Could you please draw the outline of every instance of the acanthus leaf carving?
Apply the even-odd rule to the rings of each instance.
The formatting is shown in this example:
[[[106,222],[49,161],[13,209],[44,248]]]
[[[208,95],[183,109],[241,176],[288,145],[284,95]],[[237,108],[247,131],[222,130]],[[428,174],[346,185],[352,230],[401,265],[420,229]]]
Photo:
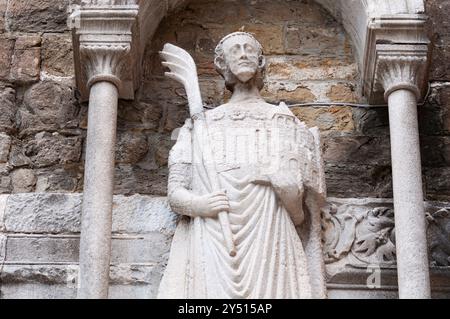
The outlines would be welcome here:
[[[83,5],[71,14],[77,20],[70,23],[74,26],[73,33],[77,87],[80,91],[82,100],[88,100],[90,87],[98,81],[107,81],[116,85],[119,90],[119,97],[125,99],[132,99],[139,82],[139,38],[136,32],[139,7],[135,4],[120,2],[109,4],[103,1]]]
[[[424,79],[425,75],[425,70],[427,62],[426,52],[403,55],[395,52],[384,51],[381,48],[376,66],[376,70],[375,74],[377,75],[376,81],[380,90],[384,90],[385,101],[393,91],[400,89],[407,89],[413,91],[419,100],[421,96],[421,91],[420,86]]]

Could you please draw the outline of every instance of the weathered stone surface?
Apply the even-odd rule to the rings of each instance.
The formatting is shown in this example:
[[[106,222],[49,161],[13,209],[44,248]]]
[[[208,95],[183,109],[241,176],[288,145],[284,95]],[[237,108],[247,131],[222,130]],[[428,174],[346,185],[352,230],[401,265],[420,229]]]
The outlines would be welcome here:
[[[450,168],[446,167],[441,167],[433,168],[423,167],[424,182],[426,190],[427,199],[432,200],[447,200],[450,196]]]
[[[433,56],[431,71],[431,80],[450,80],[450,65],[447,63],[450,57],[450,39],[449,34],[450,28],[450,24],[448,20],[448,16],[450,12],[450,5],[448,1],[442,0],[426,0],[426,10],[429,17],[427,24],[428,24],[429,34],[434,45]]]
[[[51,76],[69,77],[74,75],[74,67],[72,47],[72,38],[70,34],[44,34],[42,44],[42,71]]]
[[[352,114],[352,109],[349,107],[326,107],[328,108],[320,107],[316,108],[312,107],[295,107],[290,110],[309,127],[318,127],[323,132],[332,131],[351,132],[355,129],[355,125]]]
[[[325,55],[331,55],[346,56],[351,50],[350,43],[346,42],[346,36],[342,32],[341,28],[337,26],[333,28],[328,25],[315,25],[306,27],[295,22],[289,22],[286,27],[286,36],[285,40],[287,45],[286,52],[289,54],[314,55],[322,54]],[[333,23],[333,21],[329,21],[329,25]]]
[[[6,163],[8,160],[10,150],[11,146],[11,142],[12,140],[10,136],[3,133],[0,133],[0,163]]]
[[[13,235],[8,237],[7,247],[8,253],[6,260],[9,263],[19,263],[27,260],[30,264],[39,263],[77,263],[79,258],[79,236],[59,235],[50,236],[42,235],[15,236]],[[111,264],[152,263],[158,263],[166,260],[172,238],[170,234],[158,233],[153,233],[147,235],[138,237],[129,235],[113,236],[111,253]]]
[[[130,197],[120,196],[115,196],[113,211],[114,215],[113,220],[113,231],[119,233],[148,233],[157,232],[165,234],[170,234],[174,232],[176,219],[177,218],[175,214],[171,213],[166,198],[160,197],[151,197],[138,195],[134,195]]]
[[[11,177],[9,176],[0,176],[0,194],[10,194],[12,190],[11,183]]]
[[[139,162],[144,158],[147,153],[149,148],[146,136],[142,133],[122,132],[118,132],[118,138],[116,148],[116,163],[135,164]]]
[[[74,233],[79,232],[80,228],[81,195],[49,194],[18,194],[9,196],[4,218],[5,227],[8,232],[37,233]]]
[[[7,1],[9,0],[0,0],[0,33],[3,33],[5,30],[5,16],[7,8]]]
[[[82,184],[83,172],[80,164],[66,165],[62,168],[52,168],[42,169],[36,170],[37,179],[35,192],[67,192],[71,193],[73,192],[82,191]]]
[[[353,118],[356,125],[357,132],[363,135],[368,136],[384,136],[389,135],[389,122],[388,109],[379,107],[380,108],[355,108],[352,110],[353,114]]]
[[[65,137],[56,133],[44,133],[37,133],[34,139],[27,143],[25,147],[25,153],[31,160],[34,167],[42,168],[57,164],[67,164],[79,162],[81,155],[82,142],[81,137]]]
[[[357,101],[356,88],[353,86],[349,84],[336,84],[331,87],[327,94],[327,96],[331,101],[336,102],[356,103]]]
[[[24,96],[23,107],[21,107],[19,117],[21,135],[25,135],[34,134],[41,131],[55,131],[59,129],[76,127],[79,108],[75,101],[73,91],[71,87],[50,81],[44,81],[36,84],[26,91]]]
[[[36,177],[32,169],[19,169],[14,171],[11,175],[12,181],[13,193],[24,193],[31,192],[33,191],[36,184]]]
[[[278,103],[279,101],[283,101],[287,103],[293,104],[294,103],[313,102],[316,100],[316,96],[312,93],[310,89],[306,87],[299,86],[291,90],[285,88],[277,90],[265,90],[261,93],[264,98],[274,103]]]
[[[32,233],[36,234],[49,233],[55,234],[76,233],[80,231],[81,194],[31,194],[17,194],[9,196],[4,217],[5,228],[9,233]],[[113,213],[113,233],[144,234],[160,233],[170,235],[175,231],[176,215],[171,213],[165,198],[136,195],[130,197],[114,196]]]
[[[3,267],[2,282],[2,298],[9,299],[33,298],[38,299],[76,299],[77,289],[78,265],[69,264],[67,265],[7,265]],[[162,266],[153,264],[141,265],[132,265],[123,264],[111,266],[110,275],[110,291],[109,298],[113,299],[117,298],[122,299],[147,299],[156,298],[157,289],[161,278],[161,270]]]
[[[9,163],[14,167],[21,167],[30,165],[32,163],[30,158],[29,157],[25,155],[25,150],[21,142],[17,140],[15,140],[11,148],[9,159]]]
[[[0,232],[4,232],[5,231],[4,218],[4,213],[5,215],[7,201],[10,195],[8,194],[3,194],[1,195],[0,196]]]
[[[15,98],[16,93],[15,89],[8,85],[2,84],[0,82],[0,107],[2,111],[0,113],[0,131],[10,133],[14,132],[16,127],[15,120],[16,113],[17,109],[16,104],[16,96]]]
[[[67,10],[68,0],[36,0],[32,1],[14,0],[9,0],[9,4],[7,16],[8,30],[15,32],[50,32],[54,31],[58,32],[67,30]]]
[[[300,81],[306,81],[345,80],[352,80],[356,78],[358,73],[358,69],[356,63],[353,61],[335,57],[326,58],[319,56],[308,57],[300,56],[289,56],[277,55],[268,57],[267,64],[266,79],[270,81],[287,81],[297,83]]]
[[[19,83],[27,83],[39,81],[41,58],[41,52],[40,45],[41,41],[40,36],[22,36],[17,38],[15,44],[14,53],[11,64],[10,79]]]
[[[3,80],[8,80],[9,78],[12,59],[13,55],[14,46],[15,40],[8,37],[2,36],[0,38],[0,79]],[[1,13],[1,0],[0,2],[0,15]],[[0,24],[1,22],[1,17],[0,19]]]
[[[376,166],[360,164],[331,164],[325,164],[327,192],[329,196],[338,197],[383,197],[388,198],[392,197],[392,179],[391,166]]]
[[[340,136],[336,137],[331,136],[323,138],[323,150],[324,154],[323,156],[325,163],[346,164],[354,164],[363,163],[366,165],[378,165],[389,166],[391,161],[390,142],[388,137],[347,136]]]
[[[421,145],[422,164],[428,167],[450,167],[450,137],[446,136],[431,136],[422,136],[420,141]]]
[[[158,131],[161,125],[161,120],[163,116],[163,108],[160,106],[152,103],[121,101],[119,101],[118,118],[118,129],[133,129],[138,130],[138,129],[154,131]]]
[[[138,194],[147,194],[165,196],[167,193],[167,181],[168,175],[167,168],[153,169],[147,169],[130,165],[122,164],[116,165],[115,174],[115,186],[114,193],[127,195]]]

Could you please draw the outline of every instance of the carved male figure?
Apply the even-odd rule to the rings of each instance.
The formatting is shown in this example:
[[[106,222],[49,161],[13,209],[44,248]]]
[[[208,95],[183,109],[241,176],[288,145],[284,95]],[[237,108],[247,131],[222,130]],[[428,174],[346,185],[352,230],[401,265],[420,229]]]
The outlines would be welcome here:
[[[324,298],[325,291],[320,231],[320,208],[325,195],[319,141],[317,130],[311,130],[295,117],[285,104],[273,105],[266,103],[260,94],[263,84],[263,74],[266,62],[261,44],[249,33],[237,32],[224,37],[216,48],[215,66],[224,78],[228,89],[233,93],[229,102],[209,111],[203,112],[194,63],[187,52],[168,44],[161,54],[171,71],[167,75],[183,83],[187,90],[192,116],[181,129],[177,142],[170,154],[168,196],[172,210],[182,216],[177,227],[167,268],[160,286],[159,298]]]

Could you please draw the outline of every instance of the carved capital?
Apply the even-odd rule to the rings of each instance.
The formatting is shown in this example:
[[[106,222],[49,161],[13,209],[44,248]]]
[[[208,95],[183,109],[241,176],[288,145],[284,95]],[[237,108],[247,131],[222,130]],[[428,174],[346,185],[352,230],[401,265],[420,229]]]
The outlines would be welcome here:
[[[429,60],[429,40],[425,31],[426,16],[421,14],[403,14],[405,15],[384,16],[370,20],[368,27],[366,45],[363,66],[363,93],[371,104],[383,104],[387,95],[393,91],[400,88],[404,88],[414,91],[419,98],[425,94],[427,87],[426,78],[426,72]]]
[[[138,86],[139,72],[138,64],[139,58],[139,40],[137,29],[138,5],[86,5],[78,8],[72,14],[73,37],[77,85],[80,91],[82,100],[88,100],[91,86],[98,81],[107,81],[116,85],[119,91],[119,97],[125,99],[133,99],[135,90]]]
[[[416,52],[409,52],[403,55],[401,52],[392,52],[390,46],[387,44],[387,50],[380,48],[378,55],[375,74],[376,74],[376,86],[380,89],[384,89],[384,97],[386,101],[392,92],[401,89],[406,89],[412,91],[416,94],[417,99],[420,99],[421,95],[421,86],[424,82],[427,63],[427,52],[420,50],[422,48],[415,48]],[[384,47],[386,45],[380,45],[380,47]]]
[[[85,62],[84,66],[84,71],[86,75],[87,83],[87,87],[89,88],[98,81],[108,81],[113,83],[120,89],[122,85],[122,81],[121,79],[126,71],[124,68],[124,62],[126,61],[126,57],[130,52],[130,45],[126,43],[120,44],[83,43],[80,47],[80,52],[82,57]]]

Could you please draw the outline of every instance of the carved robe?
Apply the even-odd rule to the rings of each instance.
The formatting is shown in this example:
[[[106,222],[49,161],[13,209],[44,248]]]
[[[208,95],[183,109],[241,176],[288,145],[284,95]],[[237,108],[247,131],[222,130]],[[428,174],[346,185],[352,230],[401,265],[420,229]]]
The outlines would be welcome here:
[[[323,270],[320,245],[320,227],[318,223],[318,198],[324,195],[322,168],[317,140],[312,132],[292,114],[284,104],[270,108],[259,106],[248,108],[241,107],[233,109],[222,106],[205,113],[203,130],[195,132],[190,119],[181,130],[176,144],[170,153],[169,164],[169,193],[178,187],[184,187],[199,196],[213,192],[207,166],[211,165],[219,177],[221,189],[225,189],[229,198],[231,210],[228,215],[238,255],[232,257],[227,253],[220,224],[217,218],[188,217],[184,216],[180,219],[173,241],[168,265],[161,283],[158,298],[301,298],[324,297]],[[261,173],[274,173],[278,172],[295,176],[299,190],[298,204],[306,217],[302,231],[303,214],[295,216],[284,207],[273,187],[251,183],[252,178]],[[312,192],[320,196],[311,196]],[[297,233],[305,233],[300,237]]]

